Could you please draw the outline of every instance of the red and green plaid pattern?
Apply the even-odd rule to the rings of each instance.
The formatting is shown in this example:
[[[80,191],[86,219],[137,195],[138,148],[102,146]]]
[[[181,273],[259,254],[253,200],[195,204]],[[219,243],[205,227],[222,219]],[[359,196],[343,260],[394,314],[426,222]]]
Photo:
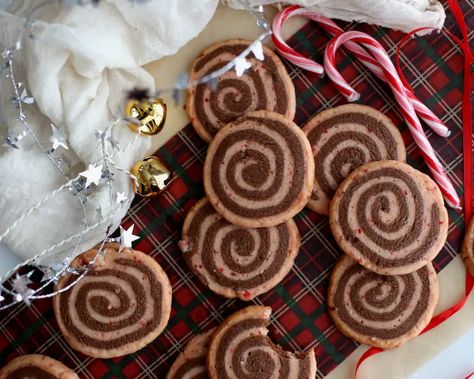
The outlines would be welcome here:
[[[248,304],[238,300],[229,300],[213,294],[188,270],[178,246],[183,219],[192,205],[203,196],[202,170],[206,146],[189,125],[155,154],[162,159],[174,170],[175,178],[166,191],[159,198],[135,200],[124,222],[125,227],[135,223],[141,238],[134,247],[153,256],[166,271],[173,286],[173,307],[169,325],[161,336],[139,352],[120,358],[104,360],[90,358],[72,350],[61,336],[54,317],[51,300],[35,301],[30,307],[19,305],[0,314],[0,366],[19,355],[30,353],[42,353],[61,360],[84,378],[163,378],[174,359],[193,335],[219,324],[226,316]],[[269,336],[288,350],[315,349],[318,362],[318,378],[322,378],[338,365],[357,347],[356,343],[342,335],[333,325],[326,311],[325,301],[329,278],[333,265],[341,254],[331,236],[327,218],[305,209],[295,217],[302,237],[302,246],[293,268],[284,280],[272,290],[249,303],[269,305],[274,310]],[[451,137],[444,139],[428,132],[431,141],[460,195],[462,195],[462,130],[461,111],[463,58],[458,47],[445,34],[436,34],[410,41],[401,56],[405,74],[419,97],[441,117],[452,131]],[[402,131],[408,149],[409,163],[423,171],[428,171],[402,120],[401,115],[389,89],[349,56],[339,52],[339,66],[344,76],[362,94],[360,102],[370,105],[389,115]],[[327,79],[320,79],[288,64],[288,69],[295,85],[297,96],[296,122],[301,126],[319,111],[346,102]],[[298,50],[321,62],[323,49],[329,37],[313,23],[309,23],[291,38],[290,44]],[[436,269],[440,270],[459,253],[463,232],[463,221],[461,213],[450,210],[450,224],[448,242],[435,260]],[[402,33],[365,25],[350,24],[345,29],[357,29],[367,32],[379,40],[393,56],[397,42],[403,37]],[[467,25],[474,25],[474,2],[470,0],[462,3]],[[458,35],[452,15],[448,15],[445,26]]]

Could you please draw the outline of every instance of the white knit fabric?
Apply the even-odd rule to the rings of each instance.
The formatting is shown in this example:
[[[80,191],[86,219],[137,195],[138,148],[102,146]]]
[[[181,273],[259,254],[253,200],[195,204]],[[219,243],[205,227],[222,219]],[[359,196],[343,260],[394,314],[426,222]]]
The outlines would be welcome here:
[[[348,21],[354,21],[370,23],[406,32],[422,27],[442,28],[445,18],[445,12],[443,7],[439,1],[435,0],[290,0],[284,1],[272,0],[222,0],[230,6],[237,8],[241,8],[244,1],[251,5],[262,5],[282,3],[285,4],[297,4],[308,8],[317,12],[326,17]],[[423,34],[429,33],[429,31],[418,33]]]

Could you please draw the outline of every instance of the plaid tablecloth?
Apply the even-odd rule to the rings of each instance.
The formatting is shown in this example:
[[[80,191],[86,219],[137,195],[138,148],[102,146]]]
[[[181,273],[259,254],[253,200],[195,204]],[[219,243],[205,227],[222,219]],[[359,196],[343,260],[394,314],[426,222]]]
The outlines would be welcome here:
[[[20,305],[0,314],[0,366],[19,355],[31,353],[42,353],[62,361],[84,378],[163,378],[174,359],[193,335],[218,324],[229,314],[247,305],[243,301],[225,299],[212,293],[188,270],[178,246],[183,219],[192,205],[203,196],[202,170],[206,146],[189,125],[155,154],[162,159],[174,170],[176,177],[165,193],[155,199],[136,199],[124,221],[125,226],[135,224],[141,238],[134,247],[153,256],[162,266],[168,275],[173,286],[173,306],[170,321],[164,333],[152,343],[137,353],[115,359],[103,360],[90,358],[71,349],[62,337],[55,320],[51,300],[35,301],[30,307]],[[333,325],[326,310],[325,301],[329,278],[333,265],[341,254],[331,236],[327,218],[305,209],[295,218],[302,237],[302,245],[293,269],[278,286],[250,303],[269,305],[274,310],[269,334],[274,341],[291,350],[315,349],[318,363],[318,378],[322,378],[338,365],[357,347],[357,343],[343,336]],[[428,132],[431,141],[460,195],[462,195],[462,133],[461,108],[463,59],[458,47],[445,34],[435,34],[409,42],[401,56],[407,78],[415,89],[417,95],[444,120],[453,133],[448,140]],[[341,53],[339,66],[344,76],[362,94],[360,102],[375,107],[391,117],[401,130],[407,147],[410,164],[423,171],[427,169],[402,120],[401,115],[389,89],[349,56]],[[296,87],[297,99],[296,123],[302,125],[319,111],[345,102],[328,80],[318,78],[288,64],[288,69]],[[328,40],[327,35],[313,23],[309,23],[291,38],[290,45],[321,62],[323,49]],[[446,245],[435,260],[436,269],[440,270],[459,253],[463,232],[463,219],[461,213],[450,210],[449,236]],[[345,25],[346,29],[357,29],[367,32],[379,40],[393,56],[397,42],[403,37],[402,33],[364,25]],[[462,1],[467,24],[474,27],[474,1]],[[448,14],[446,25],[448,29],[458,35],[452,15]]]

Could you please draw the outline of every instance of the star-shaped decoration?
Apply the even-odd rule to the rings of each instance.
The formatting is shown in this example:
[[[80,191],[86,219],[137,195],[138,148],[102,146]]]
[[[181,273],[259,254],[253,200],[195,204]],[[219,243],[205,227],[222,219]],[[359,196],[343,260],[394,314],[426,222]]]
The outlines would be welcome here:
[[[107,133],[103,130],[101,129],[97,129],[99,130],[96,130],[95,134],[96,138],[100,139],[104,139],[106,134]]]
[[[3,50],[1,55],[2,59],[11,59],[13,55],[14,49],[15,48],[11,47],[9,48],[5,48],[7,49]]]
[[[61,130],[51,123],[52,132],[53,134],[50,138],[51,143],[52,141],[52,149],[55,150],[59,147],[61,147],[67,150],[69,149],[65,138]]]
[[[261,42],[259,41],[255,41],[250,47],[251,50],[256,59],[263,61],[264,59],[263,46]]]
[[[234,62],[235,64],[235,71],[237,76],[240,77],[241,77],[246,70],[251,67],[251,63],[244,58],[242,57],[237,57]]]
[[[17,149],[19,149],[18,142],[19,142],[24,138],[25,138],[27,134],[26,130],[23,131],[23,132],[15,137],[7,136],[4,140],[4,144],[10,147]]]
[[[75,196],[77,196],[80,200],[82,204],[86,204],[88,199],[88,197],[91,193],[91,191],[90,187],[86,187],[85,184],[85,178],[81,177],[79,177],[73,181],[72,182],[69,188]]]
[[[34,294],[34,290],[27,286],[32,283],[30,279],[28,274],[24,275],[20,275],[16,274],[18,275],[12,280],[12,288],[15,293],[15,298],[16,302],[23,301],[28,305],[32,304],[30,297]]]
[[[19,96],[15,96],[11,97],[11,101],[15,103],[17,106],[21,103],[28,104],[33,104],[34,102],[34,98],[30,96],[28,96],[27,90],[24,88],[22,92]]]
[[[132,242],[139,239],[140,237],[133,234],[134,225],[131,225],[127,230],[120,226],[120,239],[121,247],[130,248],[132,247]]]
[[[47,266],[41,266],[37,268],[43,273],[43,277],[41,279],[41,283],[45,283],[51,281],[56,284],[59,279],[60,273],[64,272],[64,262],[58,261],[60,262],[55,262]]]
[[[98,186],[100,180],[102,177],[102,170],[103,166],[104,165],[100,164],[96,166],[89,164],[88,169],[78,174],[80,175],[80,176],[85,178],[86,180],[85,187],[88,187],[93,183]]]
[[[109,168],[104,166],[102,172],[102,178],[106,179],[108,181],[113,181],[114,174],[111,172]]]
[[[116,197],[116,203],[119,204],[123,204],[128,198],[125,193],[126,192],[117,192]]]

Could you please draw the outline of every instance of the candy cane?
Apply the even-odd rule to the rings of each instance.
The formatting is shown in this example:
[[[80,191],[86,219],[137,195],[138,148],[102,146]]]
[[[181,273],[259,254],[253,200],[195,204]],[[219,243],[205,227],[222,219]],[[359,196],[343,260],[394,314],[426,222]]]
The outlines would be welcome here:
[[[459,198],[451,182],[446,174],[429,141],[421,126],[413,105],[399,76],[389,56],[381,44],[369,35],[365,33],[354,31],[350,31],[339,35],[330,41],[324,53],[324,64],[325,70],[330,79],[339,87],[354,91],[337,70],[335,63],[335,55],[336,51],[341,45],[352,41],[360,43],[372,56],[379,63],[387,82],[390,86],[396,99],[400,106],[401,111],[411,133],[436,181],[438,184],[448,205],[455,208],[459,208],[460,204]]]
[[[273,33],[272,38],[276,48],[283,57],[292,63],[305,70],[313,72],[322,77],[324,70],[323,66],[312,60],[301,55],[287,44],[282,37],[281,31],[283,25],[287,19],[296,16],[304,17],[312,20],[316,22],[326,31],[333,36],[337,36],[344,32],[337,24],[330,19],[320,15],[314,12],[298,6],[290,6],[278,13],[275,17],[273,23]],[[403,87],[417,113],[434,132],[441,136],[445,137],[449,136],[450,131],[436,115],[418,99],[411,89]],[[383,81],[387,81],[380,65],[365,49],[356,43],[349,41],[344,46],[350,51],[371,71]],[[360,94],[351,87],[340,84],[337,89],[346,97],[348,101],[355,101],[359,99]]]

